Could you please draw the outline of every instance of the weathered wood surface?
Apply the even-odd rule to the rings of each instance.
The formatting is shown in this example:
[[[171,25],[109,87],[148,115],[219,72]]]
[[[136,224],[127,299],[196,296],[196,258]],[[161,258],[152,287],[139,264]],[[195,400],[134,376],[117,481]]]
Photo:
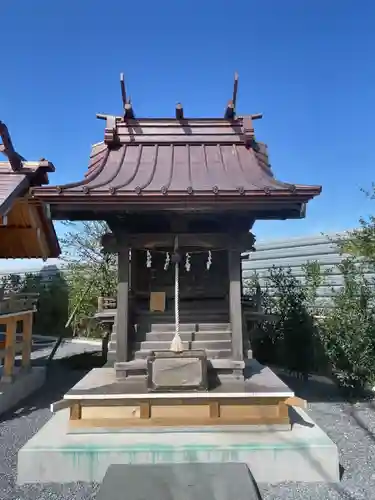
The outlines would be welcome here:
[[[1,379],[2,382],[12,382],[14,373],[15,357],[16,354],[22,353],[22,368],[25,370],[29,369],[31,361],[32,339],[32,334],[33,316],[35,308],[32,309],[22,310],[15,312],[7,312],[0,315],[0,325],[5,325],[4,341],[0,343],[0,359],[4,359],[4,364],[3,375]],[[17,334],[17,322],[22,322],[22,334]],[[20,337],[22,337],[20,342]]]
[[[201,250],[218,249],[236,249],[242,252],[248,251],[252,249],[254,242],[254,236],[247,231],[235,234],[221,233],[185,233],[181,232],[178,236],[179,240],[179,247],[187,250],[193,247]],[[172,232],[168,233],[149,233],[129,234],[117,230],[116,234],[110,233],[103,235],[102,240],[102,245],[106,251],[116,253],[121,249],[125,247],[142,249],[147,248],[164,248],[171,251],[174,244],[174,235]]]
[[[70,428],[128,428],[175,427],[247,425],[251,426],[268,425],[276,425],[289,426],[290,422],[287,401],[287,397],[229,398],[216,398],[196,397],[192,394],[187,400],[180,397],[164,399],[161,393],[159,399],[150,398],[141,400],[135,395],[134,399],[89,401],[84,399],[71,401],[71,407]],[[295,401],[289,400],[289,405]]]

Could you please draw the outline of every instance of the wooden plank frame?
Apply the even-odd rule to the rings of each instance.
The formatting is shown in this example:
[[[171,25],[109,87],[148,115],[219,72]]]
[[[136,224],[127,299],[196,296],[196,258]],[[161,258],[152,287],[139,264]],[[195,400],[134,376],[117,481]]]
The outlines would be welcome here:
[[[72,400],[70,414],[70,427],[75,428],[124,428],[171,427],[218,426],[237,425],[247,426],[258,425],[290,425],[288,405],[288,398],[284,397],[224,398],[208,398],[194,397],[193,393],[191,398],[167,398],[147,399],[136,397],[130,399]],[[129,415],[131,412],[131,417],[122,418],[118,415]],[[86,408],[88,411],[89,418],[84,418]]]
[[[22,369],[27,371],[30,367],[30,363],[32,344],[32,327],[34,310],[28,310],[24,311],[10,312],[6,314],[0,314],[0,324],[6,325],[5,342],[4,350],[0,350],[0,358],[4,358],[4,366],[3,375],[1,379],[2,382],[13,382],[15,359],[15,355],[22,352]],[[23,335],[22,342],[17,342],[17,324],[20,320],[23,323],[22,334]]]

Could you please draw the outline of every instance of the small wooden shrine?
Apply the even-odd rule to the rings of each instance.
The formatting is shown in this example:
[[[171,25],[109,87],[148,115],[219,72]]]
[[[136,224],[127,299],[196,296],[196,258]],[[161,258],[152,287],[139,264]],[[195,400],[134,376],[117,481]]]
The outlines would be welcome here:
[[[34,162],[25,160],[14,148],[8,129],[4,123],[0,121],[0,137],[2,141],[0,145],[0,152],[5,155],[8,161],[0,161],[0,258],[40,258],[44,259],[58,257],[60,253],[60,249],[53,225],[45,206],[39,201],[28,197],[28,191],[31,186],[40,186],[48,183],[48,173],[54,172],[54,166],[48,161],[44,159]]]
[[[121,81],[123,112],[122,116],[97,115],[105,121],[104,140],[92,147],[88,169],[83,180],[65,185],[32,188],[32,197],[45,203],[54,219],[87,220],[106,220],[111,232],[103,237],[104,251],[118,254],[118,289],[116,309],[104,311],[103,316],[111,318],[114,324],[110,349],[114,355],[115,377],[107,372],[107,384],[99,382],[98,373],[66,398],[74,399],[71,421],[81,420],[84,412],[99,427],[98,415],[103,416],[103,409],[96,408],[100,399],[102,406],[118,406],[107,413],[127,425],[169,425],[177,419],[183,426],[190,419],[209,425],[244,422],[284,423],[288,417],[284,402],[293,393],[286,389],[276,392],[273,379],[269,388],[255,389],[247,386],[245,372],[248,348],[241,307],[242,292],[241,253],[253,249],[254,237],[250,231],[256,219],[288,219],[305,217],[307,203],[321,192],[321,187],[284,183],[275,179],[269,163],[267,146],[255,138],[254,123],[261,115],[238,116],[236,110],[238,76],[235,76],[233,95],[221,118],[189,118],[181,104],[177,104],[173,118],[137,118],[132,104],[127,98],[123,77]],[[177,367],[159,359],[154,353],[171,350],[178,353],[187,351],[204,353],[208,374],[206,392],[194,397],[184,386],[201,387],[205,369],[197,353],[194,359],[195,378],[186,373],[176,376]],[[160,393],[151,394],[143,376],[150,375],[150,359],[155,359],[169,367],[169,389],[184,394]],[[192,405],[190,416],[178,405]],[[157,379],[152,379],[151,387],[157,385]]]
[[[4,154],[8,161],[0,162],[0,259],[21,258],[42,258],[59,257],[60,249],[53,225],[45,206],[42,202],[29,198],[28,191],[31,186],[40,186],[48,183],[48,173],[54,171],[53,164],[43,159],[37,162],[26,161],[14,148],[7,126],[0,121],[0,152]],[[30,357],[32,342],[32,334],[33,318],[36,308],[37,294],[17,294],[7,295],[0,288],[0,329],[5,332],[0,334],[0,359],[5,361],[0,376],[0,382],[12,382],[15,375],[15,355],[22,353],[22,369],[27,371],[30,367]],[[22,324],[22,333],[17,333],[17,324]]]

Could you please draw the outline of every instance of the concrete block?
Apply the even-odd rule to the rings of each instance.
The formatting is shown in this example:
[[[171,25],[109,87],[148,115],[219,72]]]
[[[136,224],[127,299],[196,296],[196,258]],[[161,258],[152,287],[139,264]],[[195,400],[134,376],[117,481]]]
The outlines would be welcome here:
[[[233,500],[261,500],[257,487],[246,464],[228,464],[205,464],[137,465],[110,465],[99,491],[96,496],[96,500],[117,500],[123,496],[126,490],[126,500],[165,500],[169,499],[192,500]]]
[[[116,433],[109,430],[103,433],[68,434],[68,410],[62,410],[53,416],[50,421],[18,452],[18,484],[33,483],[65,483],[78,481],[89,482],[101,482],[110,464],[168,464],[191,463],[246,463],[258,483],[277,483],[286,481],[311,482],[339,482],[339,460],[337,447],[303,410],[294,408],[295,417],[292,431],[276,431],[271,428],[257,432],[251,431],[245,426],[227,430],[212,428],[206,431],[189,428],[179,432],[170,429],[130,431]]]
[[[46,367],[34,367],[24,372],[22,369],[16,370],[15,375],[12,382],[0,382],[0,414],[1,414],[10,410],[14,407],[23,399],[31,394],[38,389],[44,384],[46,377]]]

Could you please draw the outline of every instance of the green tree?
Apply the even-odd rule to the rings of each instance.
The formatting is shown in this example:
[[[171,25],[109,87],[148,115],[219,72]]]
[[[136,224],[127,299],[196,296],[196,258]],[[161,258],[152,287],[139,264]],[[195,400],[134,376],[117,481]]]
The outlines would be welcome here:
[[[65,331],[65,327],[68,317],[68,285],[63,273],[59,272],[51,275],[47,281],[42,272],[36,273],[29,273],[25,275],[22,286],[21,293],[38,293],[38,301],[37,310],[34,317],[34,333],[41,335],[67,335],[70,333]]]
[[[339,243],[341,250],[354,256],[355,257],[359,257],[372,267],[375,267],[375,215],[370,215],[367,219],[363,217],[359,220],[359,228],[348,232],[347,237],[342,239]],[[371,192],[365,192],[366,196],[371,200],[375,200],[375,184],[373,182]]]
[[[340,290],[333,293],[333,308],[327,313],[320,326],[321,335],[325,345],[325,349],[340,385],[353,390],[362,388],[367,384],[375,384],[375,282],[373,275],[375,268],[375,215],[370,215],[367,219],[363,217],[359,220],[359,227],[347,233],[346,237],[341,239],[338,244],[342,252],[351,256],[344,259],[338,267],[342,274],[344,283]],[[375,200],[375,183],[370,192],[364,192],[370,200]]]
[[[66,268],[66,272],[69,288],[69,308],[70,314],[77,308],[72,327],[75,334],[79,333],[82,329],[87,329],[97,309],[98,296],[114,296],[116,292],[117,279],[116,274],[117,267],[116,256],[102,253],[101,238],[109,230],[107,224],[103,221],[85,221],[80,223],[66,222],[67,231],[61,239],[62,255]],[[87,289],[91,282],[91,288]]]
[[[333,305],[321,322],[320,327],[321,338],[324,344],[326,354],[329,359],[334,373],[340,385],[351,390],[361,389],[368,384],[374,385],[375,381],[375,297],[373,283],[367,279],[360,266],[358,266],[355,258],[343,259],[339,267],[345,282],[340,290],[333,292]]]

